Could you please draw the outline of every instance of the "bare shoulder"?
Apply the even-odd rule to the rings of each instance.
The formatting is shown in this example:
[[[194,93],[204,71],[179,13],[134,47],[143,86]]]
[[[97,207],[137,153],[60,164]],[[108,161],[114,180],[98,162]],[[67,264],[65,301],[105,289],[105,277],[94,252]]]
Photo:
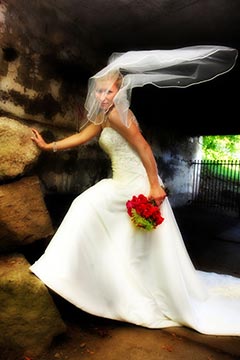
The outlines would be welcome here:
[[[120,121],[120,117],[118,112],[116,108],[117,107],[113,107],[109,112],[108,114],[108,118],[110,121],[114,121],[115,119],[115,121],[119,119]]]
[[[118,112],[117,108],[114,107],[109,114],[108,118],[111,125],[114,126],[114,125],[117,126],[119,125],[120,127],[122,126],[126,127],[123,123]],[[134,114],[132,111],[133,110],[128,109],[127,119],[128,123],[131,126],[127,126],[129,127],[137,125],[138,127],[138,123]]]

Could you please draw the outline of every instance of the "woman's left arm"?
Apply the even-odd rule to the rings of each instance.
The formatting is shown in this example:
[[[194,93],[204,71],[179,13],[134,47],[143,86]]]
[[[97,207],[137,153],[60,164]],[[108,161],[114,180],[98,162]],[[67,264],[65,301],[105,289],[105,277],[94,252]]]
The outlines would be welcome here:
[[[148,177],[150,185],[150,189],[149,198],[156,201],[157,205],[161,205],[166,196],[166,193],[162,187],[159,181],[158,170],[157,166],[156,161],[151,148],[149,144],[143,136],[136,122],[131,120],[133,115],[129,110],[129,120],[130,126],[126,127],[119,118],[118,114],[115,111],[110,114],[109,119],[111,126],[121,134],[137,152],[139,155],[146,170]]]

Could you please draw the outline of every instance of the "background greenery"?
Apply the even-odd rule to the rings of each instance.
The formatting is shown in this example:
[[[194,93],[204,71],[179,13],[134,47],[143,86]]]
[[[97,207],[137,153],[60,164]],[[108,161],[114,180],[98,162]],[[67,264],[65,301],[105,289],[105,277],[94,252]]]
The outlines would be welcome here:
[[[230,135],[226,136],[205,136],[202,138],[203,144],[202,142],[203,160],[222,160],[231,161],[240,160],[240,135]]]

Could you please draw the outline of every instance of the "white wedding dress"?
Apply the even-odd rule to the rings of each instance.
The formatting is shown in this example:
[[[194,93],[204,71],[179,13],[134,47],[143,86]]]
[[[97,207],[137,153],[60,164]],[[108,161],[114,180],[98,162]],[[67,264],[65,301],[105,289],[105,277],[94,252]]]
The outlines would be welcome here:
[[[155,229],[149,232],[136,228],[132,223],[126,209],[126,201],[141,193],[148,195],[149,187],[146,172],[138,156],[128,144],[113,128],[105,127],[100,135],[99,144],[112,160],[113,178],[104,179],[81,194],[74,200],[64,219],[43,255],[30,268],[48,287],[76,306],[87,312],[98,316],[127,322],[151,328],[161,328],[173,326],[186,326],[205,334],[224,335],[240,335],[240,279],[231,276],[204,272],[195,269],[187,252],[168,199],[161,205],[161,212],[165,221]]]

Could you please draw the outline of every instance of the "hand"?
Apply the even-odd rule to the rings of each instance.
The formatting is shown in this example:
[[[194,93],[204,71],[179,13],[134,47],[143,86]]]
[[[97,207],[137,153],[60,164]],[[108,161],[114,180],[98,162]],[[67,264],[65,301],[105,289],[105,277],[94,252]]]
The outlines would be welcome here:
[[[36,129],[32,129],[33,135],[31,138],[36,144],[40,149],[45,150],[47,149],[47,144],[44,140],[40,134]]]
[[[167,194],[163,186],[159,185],[159,186],[152,189],[151,190],[151,191],[148,198],[150,200],[154,200],[157,206],[160,206],[163,202],[167,196]]]

